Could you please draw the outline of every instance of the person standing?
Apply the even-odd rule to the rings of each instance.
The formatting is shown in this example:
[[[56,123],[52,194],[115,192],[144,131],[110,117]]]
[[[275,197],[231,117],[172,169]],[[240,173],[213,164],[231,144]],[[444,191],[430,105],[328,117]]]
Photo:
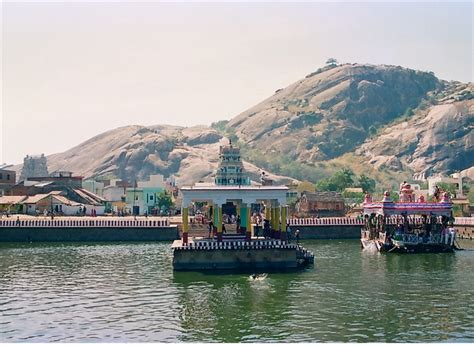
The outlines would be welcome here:
[[[299,245],[300,235],[300,231],[298,228],[295,232],[295,237],[297,245]]]
[[[240,233],[240,228],[241,220],[240,215],[238,215],[236,221],[236,229],[237,233]]]
[[[289,223],[286,224],[286,228],[287,240],[289,244],[291,240],[291,229]]]
[[[214,225],[212,220],[210,220],[208,226],[208,232],[209,230],[208,238],[211,238],[211,234],[214,228]]]

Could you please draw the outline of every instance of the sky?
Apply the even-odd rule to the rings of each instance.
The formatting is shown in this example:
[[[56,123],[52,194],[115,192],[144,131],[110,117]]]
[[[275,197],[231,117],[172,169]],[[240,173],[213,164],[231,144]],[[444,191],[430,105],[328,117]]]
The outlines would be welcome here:
[[[190,126],[230,119],[273,94],[275,90],[287,86],[322,66],[330,56],[341,62],[401,65],[405,67],[433,72],[441,79],[469,82],[473,80],[473,36],[472,29],[473,7],[472,3],[384,2],[251,3],[247,2],[234,3],[78,2],[2,2],[1,104],[0,163],[17,164],[28,154],[51,154],[65,151],[96,135],[120,126],[166,124]]]

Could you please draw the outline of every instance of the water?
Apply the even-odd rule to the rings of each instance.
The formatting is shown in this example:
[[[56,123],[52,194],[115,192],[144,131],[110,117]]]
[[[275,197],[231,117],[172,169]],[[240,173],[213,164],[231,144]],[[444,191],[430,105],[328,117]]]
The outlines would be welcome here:
[[[454,254],[383,255],[361,251],[358,240],[342,241],[305,241],[305,246],[316,253],[315,267],[301,272],[269,275],[263,280],[252,280],[247,274],[214,275],[195,273],[173,273],[171,264],[172,254],[168,243],[101,244],[0,244],[0,342],[28,341],[33,342],[174,342],[263,342],[270,341],[301,342],[350,341],[357,342],[462,341],[471,343],[474,339],[474,251],[461,251]]]

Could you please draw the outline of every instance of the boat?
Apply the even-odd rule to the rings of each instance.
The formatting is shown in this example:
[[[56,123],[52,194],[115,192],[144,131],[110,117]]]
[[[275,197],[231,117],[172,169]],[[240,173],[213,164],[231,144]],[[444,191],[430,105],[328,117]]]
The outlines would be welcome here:
[[[453,227],[452,204],[449,194],[445,192],[437,201],[427,202],[422,195],[417,201],[410,184],[404,183],[400,189],[400,202],[394,202],[390,196],[390,192],[386,191],[381,202],[373,202],[370,195],[366,193],[363,205],[364,225],[361,231],[361,245],[363,249],[375,249],[380,252],[391,253],[440,253],[453,252],[456,248],[456,233]]]

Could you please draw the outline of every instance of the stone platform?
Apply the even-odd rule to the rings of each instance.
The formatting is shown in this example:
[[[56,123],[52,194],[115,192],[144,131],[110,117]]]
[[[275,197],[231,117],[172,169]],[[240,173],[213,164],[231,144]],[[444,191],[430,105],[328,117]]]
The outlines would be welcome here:
[[[175,240],[172,245],[173,255],[173,266],[175,270],[248,270],[286,270],[297,269],[308,265],[314,263],[314,254],[297,244],[289,244],[280,240],[254,238],[250,241],[230,239],[224,239],[221,243],[213,239],[203,238],[190,238],[187,244],[183,244],[182,240]]]

